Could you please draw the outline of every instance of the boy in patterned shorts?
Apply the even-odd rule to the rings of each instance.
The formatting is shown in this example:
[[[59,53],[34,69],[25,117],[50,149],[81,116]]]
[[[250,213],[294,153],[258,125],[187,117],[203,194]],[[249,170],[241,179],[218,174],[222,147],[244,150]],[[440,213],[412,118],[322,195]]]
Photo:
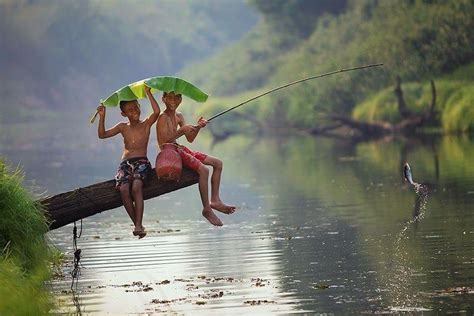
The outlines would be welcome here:
[[[122,122],[105,131],[105,108],[102,104],[98,106],[97,110],[100,116],[98,131],[98,135],[100,139],[111,137],[120,133],[123,137],[124,141],[124,148],[122,156],[122,160],[119,166],[116,177],[116,187],[120,192],[123,204],[134,225],[133,235],[142,238],[146,236],[146,232],[142,224],[144,205],[142,189],[146,180],[151,167],[150,163],[147,158],[147,149],[151,126],[155,123],[160,113],[160,109],[149,88],[145,86],[145,90],[153,109],[153,113],[143,120],[140,120],[140,107],[137,100],[125,101],[120,102],[121,115],[128,118],[128,122]]]

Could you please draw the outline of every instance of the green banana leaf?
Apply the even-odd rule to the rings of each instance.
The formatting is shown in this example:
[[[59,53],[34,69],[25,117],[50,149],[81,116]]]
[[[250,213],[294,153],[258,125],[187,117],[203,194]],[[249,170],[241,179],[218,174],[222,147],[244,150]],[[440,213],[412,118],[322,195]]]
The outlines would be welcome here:
[[[127,85],[116,91],[105,99],[100,100],[101,103],[106,106],[117,106],[122,101],[128,101],[147,97],[144,89],[145,85],[151,88],[152,93],[157,91],[168,92],[174,91],[175,93],[179,93],[192,99],[198,102],[206,102],[208,95],[192,84],[180,78],[167,76],[158,76],[141,80]]]

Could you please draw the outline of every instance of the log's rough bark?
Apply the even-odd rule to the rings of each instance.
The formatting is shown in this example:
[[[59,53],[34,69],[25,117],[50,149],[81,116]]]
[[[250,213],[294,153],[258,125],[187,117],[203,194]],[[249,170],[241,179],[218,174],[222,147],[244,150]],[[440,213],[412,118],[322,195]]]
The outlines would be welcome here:
[[[98,183],[92,185],[56,195],[51,197],[47,197],[39,201],[44,206],[45,212],[50,221],[50,230],[55,229],[76,221],[110,209],[116,208],[122,205],[120,194],[115,188],[115,180],[109,180],[109,181]],[[155,169],[151,172],[143,191],[144,199],[148,199],[198,183],[198,174],[184,167],[179,182],[161,180],[156,177]]]

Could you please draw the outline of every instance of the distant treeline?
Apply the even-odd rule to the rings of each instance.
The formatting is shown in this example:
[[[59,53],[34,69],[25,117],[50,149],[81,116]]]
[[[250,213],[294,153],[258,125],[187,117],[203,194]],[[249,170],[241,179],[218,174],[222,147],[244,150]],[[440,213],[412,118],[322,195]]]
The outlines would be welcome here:
[[[204,63],[200,63],[184,70],[183,74],[201,86],[215,96],[234,96],[234,100],[243,99],[238,94],[252,90],[256,92],[304,77],[353,66],[378,62],[386,64],[383,68],[340,75],[313,82],[309,82],[269,96],[242,110],[259,118],[286,125],[312,126],[321,120],[321,112],[334,112],[349,115],[358,104],[374,93],[394,85],[395,77],[399,75],[404,83],[436,80],[456,70],[458,74],[474,60],[474,0],[449,1],[425,0],[386,1],[368,0],[327,1],[281,0],[251,0],[251,4],[259,10],[263,18],[243,39],[224,49]],[[466,78],[461,78],[460,87],[470,83],[472,92],[472,80],[466,70]],[[220,100],[215,98],[214,107],[226,107]],[[204,108],[205,111],[211,112],[219,109]]]
[[[95,0],[67,1],[0,0],[0,70],[1,85],[0,94],[3,103],[13,107],[64,108],[83,106],[91,107],[102,97],[127,83],[151,76],[173,74],[189,63],[207,56],[221,46],[238,39],[257,22],[257,13],[243,1],[225,0],[181,1],[159,0],[155,1]]]

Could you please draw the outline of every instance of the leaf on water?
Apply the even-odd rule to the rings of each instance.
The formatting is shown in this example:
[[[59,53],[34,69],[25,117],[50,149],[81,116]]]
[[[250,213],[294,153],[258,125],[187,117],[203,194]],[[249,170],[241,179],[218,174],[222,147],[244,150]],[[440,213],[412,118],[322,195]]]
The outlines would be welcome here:
[[[162,281],[156,284],[161,285],[168,284],[171,282],[168,280],[164,280]]]
[[[178,299],[168,300],[164,300],[154,299],[150,302],[153,304],[169,304],[174,303],[180,301],[186,300],[186,298],[176,298]]]
[[[326,284],[315,284],[314,283],[313,288],[318,289],[328,289],[330,286]]]
[[[266,300],[253,300],[245,301],[244,304],[254,305],[269,304],[277,304],[275,303],[277,302],[268,300],[264,299]]]

